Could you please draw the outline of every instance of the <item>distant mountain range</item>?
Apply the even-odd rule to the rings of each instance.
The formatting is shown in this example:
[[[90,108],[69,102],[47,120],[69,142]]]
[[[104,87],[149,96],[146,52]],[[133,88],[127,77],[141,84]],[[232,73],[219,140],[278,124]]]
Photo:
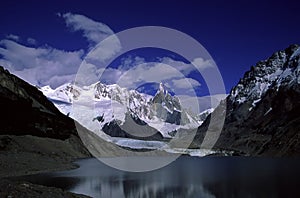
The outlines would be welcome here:
[[[48,86],[39,88],[42,92],[0,67],[0,105],[3,112],[2,123],[0,129],[2,135],[28,135],[65,140],[71,137],[78,137],[72,118],[73,118],[105,140],[112,142],[112,137],[146,140],[157,140],[151,144],[156,145],[174,138],[179,131],[187,132],[193,129],[198,129],[190,148],[200,148],[213,114],[215,124],[221,116],[225,116],[225,122],[220,136],[213,149],[233,151],[242,155],[256,156],[260,155],[277,156],[299,156],[300,152],[300,57],[300,49],[298,45],[292,45],[286,49],[275,53],[269,58],[259,62],[251,68],[231,91],[227,98],[220,103],[218,107],[207,109],[199,115],[195,115],[183,107],[179,98],[168,93],[163,84],[160,84],[159,88],[154,96],[141,93],[136,90],[128,90],[117,85],[107,85],[98,83],[83,87],[70,84],[63,85],[54,90]],[[220,111],[224,105],[227,111]],[[86,152],[82,146],[79,150]],[[137,144],[144,145],[143,141]],[[57,108],[66,115],[60,113]]]
[[[164,138],[172,138],[179,128],[197,128],[202,122],[208,114],[197,115],[193,115],[182,107],[179,98],[171,95],[161,82],[159,88],[154,96],[141,93],[136,90],[128,90],[115,84],[111,85],[106,85],[99,82],[90,86],[80,87],[73,84],[65,84],[53,90],[48,85],[39,89],[64,113],[67,114],[92,130],[98,130],[91,125],[96,121],[100,122],[95,126],[101,128],[108,136],[130,138],[146,140],[161,140]],[[72,106],[86,106],[85,111],[72,111]],[[86,122],[81,119],[83,115],[89,118]],[[98,112],[96,113],[84,113],[88,111]]]
[[[292,45],[286,49],[276,52],[269,58],[259,62],[248,71],[245,74],[231,91],[227,98],[220,105],[226,105],[227,110],[225,116],[225,112],[218,112],[218,107],[215,111],[214,120],[223,115],[225,118],[225,123],[221,135],[214,148],[221,149],[234,150],[245,155],[257,156],[257,155],[280,156],[299,156],[300,152],[300,55],[300,49],[298,45]],[[202,141],[212,116],[208,116],[204,123],[199,127],[194,142],[191,147],[198,147]]]
[[[235,87],[233,87],[226,99],[219,104],[225,106],[227,110],[225,115],[218,111],[221,107],[207,109],[199,115],[194,115],[182,107],[179,100],[176,96],[172,96],[164,89],[164,85],[160,84],[157,93],[153,96],[122,88],[117,85],[106,85],[99,83],[88,86],[83,89],[70,84],[64,85],[54,90],[49,87],[40,88],[44,93],[63,113],[69,113],[72,102],[83,100],[79,97],[93,93],[92,99],[95,103],[97,115],[89,116],[90,119],[100,118],[100,126],[107,135],[111,136],[147,140],[162,140],[166,138],[171,138],[181,129],[188,130],[199,126],[197,133],[191,148],[199,148],[204,137],[210,121],[211,113],[215,113],[214,119],[218,120],[218,116],[225,116],[225,123],[220,137],[215,145],[215,149],[230,150],[245,155],[298,155],[300,151],[299,144],[299,132],[300,127],[299,112],[299,101],[300,65],[299,61],[300,50],[298,45],[292,45],[286,49],[275,53],[269,59],[259,62],[248,71]],[[80,121],[80,116],[71,113],[70,116]],[[130,130],[134,135],[126,133]],[[143,130],[145,134],[138,134]],[[82,124],[86,126],[87,122]]]

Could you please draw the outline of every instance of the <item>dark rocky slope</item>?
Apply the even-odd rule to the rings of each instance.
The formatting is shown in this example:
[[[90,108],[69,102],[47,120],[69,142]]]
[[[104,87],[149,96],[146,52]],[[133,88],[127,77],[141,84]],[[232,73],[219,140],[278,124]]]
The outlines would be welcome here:
[[[0,67],[0,99],[1,117],[0,134],[19,135],[29,135],[59,139],[66,139],[73,135],[77,136],[77,134],[73,120],[60,113],[58,109],[36,88],[34,87]]]
[[[0,105],[1,113],[0,136],[0,156],[9,156],[9,153],[20,154],[26,152],[32,154],[46,155],[47,157],[52,158],[54,157],[49,155],[52,152],[57,153],[59,157],[64,152],[65,154],[61,156],[61,161],[65,160],[69,161],[73,158],[84,157],[90,156],[79,138],[74,121],[70,118],[60,113],[58,109],[35,87],[34,87],[17,77],[11,74],[0,66]],[[55,151],[57,145],[61,150]],[[5,161],[0,164],[5,166]],[[37,137],[43,138],[39,140]],[[45,142],[42,144],[39,142]],[[58,160],[60,158],[56,156]]]
[[[5,180],[0,180],[0,197],[12,197],[10,198],[16,197],[20,197],[41,198],[39,197],[48,198],[86,198],[89,196],[80,195],[73,193],[68,192],[58,188],[50,187],[43,186],[34,184],[27,182],[21,182],[4,179]]]
[[[103,132],[113,137],[117,137],[128,138],[144,140],[159,140],[157,141],[163,140],[163,137],[160,132],[143,121],[138,117],[134,117],[132,114],[126,113],[125,117],[125,121],[124,124],[120,124],[119,125],[118,120],[114,120],[111,122],[107,123],[106,122],[102,128]]]
[[[89,157],[90,154],[81,141],[77,132],[74,121],[70,118],[60,113],[58,109],[36,88],[32,86],[0,67],[0,107],[1,111],[0,138],[0,197],[29,197],[83,197],[54,188],[45,187],[23,182],[20,183],[2,179],[5,177],[16,176],[76,168],[76,166],[72,163],[75,159]]]
[[[220,105],[226,106],[225,123],[220,136],[215,146],[216,149],[232,150],[244,155],[259,156],[300,156],[300,80],[300,50],[298,45],[293,45],[286,49],[275,53],[269,59],[259,62],[248,71],[235,87],[231,91],[229,96]],[[197,134],[191,147],[199,147],[207,130],[211,117],[210,115],[198,129]],[[216,123],[225,112],[221,112],[221,106],[214,111],[214,122]]]

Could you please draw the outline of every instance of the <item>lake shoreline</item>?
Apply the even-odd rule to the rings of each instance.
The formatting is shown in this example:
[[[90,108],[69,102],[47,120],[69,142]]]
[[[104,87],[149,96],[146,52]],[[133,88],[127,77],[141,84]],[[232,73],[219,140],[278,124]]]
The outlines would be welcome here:
[[[65,140],[38,137],[29,135],[22,136],[6,135],[0,135],[0,197],[54,197],[67,197],[82,198],[88,196],[74,194],[59,188],[45,186],[32,183],[22,179],[15,179],[18,177],[47,173],[52,174],[59,171],[66,171],[79,168],[79,165],[73,162],[79,159],[83,159],[89,157],[90,155],[82,150],[75,147],[73,143],[78,141],[78,137],[72,136]]]
[[[298,188],[300,172],[298,168],[300,164],[300,158],[264,157],[234,156],[215,156],[199,157],[183,155],[173,162],[159,169],[153,171],[139,172],[135,172],[121,171],[106,165],[95,158],[88,158],[75,161],[79,166],[77,169],[54,172],[43,173],[35,175],[13,178],[10,180],[24,181],[43,186],[59,188],[69,192],[87,195],[93,197],[139,197],[140,193],[147,195],[154,192],[158,197],[162,191],[167,195],[172,195],[176,192],[177,197],[202,197],[206,198],[217,197],[263,197],[275,195],[285,195],[280,197],[292,197],[291,195],[299,194]],[[164,156],[157,156],[155,160],[160,160]],[[141,161],[148,160],[141,157]],[[123,157],[119,157],[121,161]]]

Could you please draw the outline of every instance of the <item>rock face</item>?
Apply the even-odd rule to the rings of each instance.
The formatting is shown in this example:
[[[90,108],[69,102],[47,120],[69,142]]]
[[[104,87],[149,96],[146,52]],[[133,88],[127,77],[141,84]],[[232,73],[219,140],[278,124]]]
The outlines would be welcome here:
[[[36,173],[36,172],[67,169],[74,167],[71,162],[77,158],[90,157],[89,153],[82,143],[77,132],[74,121],[70,118],[62,114],[37,88],[32,86],[0,67],[0,105],[1,113],[0,138],[0,177]]]
[[[118,123],[115,119],[111,122],[107,123],[105,123],[102,129],[105,133],[113,137],[117,137],[128,138],[144,140],[154,140],[159,141],[163,140],[163,137],[160,132],[155,129],[154,128],[149,126],[148,124],[141,120],[137,117],[133,117],[132,115],[128,114],[126,114],[124,123]]]
[[[181,124],[183,125],[188,123],[189,121],[186,112],[182,111],[182,108],[179,99],[175,96],[171,96],[171,94],[165,89],[163,84],[161,82],[159,88],[159,89],[156,94],[152,99],[150,102],[151,107],[152,105],[152,110],[157,117],[163,120],[168,123],[179,125]]]
[[[165,86],[161,82],[158,90],[154,96],[139,92],[136,90],[130,90],[123,88],[116,84],[106,85],[98,82],[88,86],[80,87],[76,85],[66,84],[59,87],[54,90],[47,86],[40,88],[43,92],[60,110],[66,114],[70,113],[70,116],[79,122],[81,121],[84,111],[77,112],[71,108],[72,104],[86,105],[85,118],[84,124],[87,128],[92,125],[95,120],[100,121],[102,131],[108,135],[114,137],[122,137],[140,139],[146,140],[146,134],[151,134],[148,140],[154,140],[162,139],[162,136],[170,138],[169,133],[177,130],[183,127],[197,128],[199,125],[197,118],[189,113],[182,107],[178,98],[170,94]],[[86,115],[88,111],[96,111],[92,113],[93,117]],[[132,136],[124,131],[129,130],[131,134],[136,134]],[[93,109],[87,105],[94,104]],[[138,130],[141,134],[136,133]],[[91,121],[85,121],[89,119]],[[97,130],[93,128],[92,130]]]
[[[0,181],[0,197],[26,197],[37,198],[41,197],[46,198],[54,198],[52,197],[59,198],[88,198],[88,196],[71,193],[58,188],[52,187],[48,187],[34,184],[27,182],[12,181],[10,180],[5,179]]]
[[[289,48],[275,53],[267,60],[261,61],[251,68],[231,91],[229,96],[219,105],[226,105],[225,123],[221,135],[214,148],[233,150],[246,155],[289,156],[299,156],[300,154],[300,95],[300,47],[292,44]],[[202,141],[210,120],[211,116],[208,116],[204,123],[199,127],[193,146],[197,147]],[[218,114],[215,115],[217,120]]]
[[[121,137],[137,139],[146,140],[163,140],[163,132],[160,132],[159,129],[149,126],[148,122],[154,119],[159,119],[161,123],[166,123],[173,124],[178,126],[188,124],[190,121],[186,112],[182,110],[182,108],[179,100],[176,96],[172,96],[168,92],[164,87],[164,86],[161,82],[159,88],[156,94],[152,97],[148,95],[148,101],[143,95],[136,91],[131,91],[131,94],[129,94],[129,99],[128,112],[126,112],[124,123],[115,119],[109,123],[105,123],[102,129],[105,133],[113,137]]]
[[[38,89],[32,86],[0,67],[0,106],[2,115],[1,117],[0,134],[19,135],[29,135],[59,139],[66,139],[73,135],[77,136],[76,127],[75,129],[74,121],[61,113]]]
[[[72,169],[78,167],[72,163],[73,160],[88,157],[88,153],[82,148],[82,144],[77,136],[73,136],[65,140],[54,139],[52,138],[39,137],[28,135],[23,136],[9,135],[0,135],[0,181],[2,177],[9,177],[47,172],[55,171]]]

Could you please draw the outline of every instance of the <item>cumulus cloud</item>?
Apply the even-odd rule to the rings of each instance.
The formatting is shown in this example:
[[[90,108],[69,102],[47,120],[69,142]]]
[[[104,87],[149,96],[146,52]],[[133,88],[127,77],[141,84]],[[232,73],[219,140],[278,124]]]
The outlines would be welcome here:
[[[182,74],[172,67],[163,63],[143,63],[133,67],[126,71],[123,71],[121,76],[119,77],[118,82],[119,85],[129,88],[135,88],[139,86],[141,84],[149,82],[163,82],[165,83],[171,79],[182,75]]]
[[[19,41],[20,39],[20,37],[16,35],[12,34],[10,34],[5,37],[10,40]]]
[[[76,75],[76,84],[80,85],[81,86],[89,85],[94,83],[98,82],[100,77],[104,70],[104,68],[98,68],[94,65],[83,60],[83,61],[81,64],[81,66],[78,71]]]
[[[148,62],[144,59],[140,57],[132,57],[130,56],[125,59],[122,59],[121,64],[118,68],[106,68],[101,79],[102,82],[111,84],[112,83],[116,83],[123,87],[130,89],[135,89],[140,86],[147,83],[157,83],[162,82],[170,88],[174,93],[179,94],[194,94],[194,88],[202,86],[196,79],[186,77],[186,75],[193,71],[191,65],[165,57],[157,62]]]
[[[200,87],[201,85],[198,81],[192,78],[182,78],[180,79],[173,79],[172,82],[175,87],[179,89],[189,89],[197,87]]]
[[[41,85],[39,86],[49,85],[54,88],[64,83],[73,81],[80,65],[82,61],[82,57],[87,53],[82,48],[81,50],[69,51],[60,50],[50,46],[44,46],[34,47],[38,44],[34,38],[27,38],[27,44],[29,45],[20,44],[20,37],[16,35],[11,34],[6,36],[6,39],[0,40],[0,64],[6,67],[9,71],[22,78],[34,85]],[[107,40],[97,47],[98,51],[96,50],[89,54],[93,58],[102,61],[108,59],[120,50],[121,46],[119,39],[111,35],[115,34],[108,26],[102,23],[94,21],[82,15],[67,13],[63,14],[57,14],[65,20],[67,27],[71,28],[74,31],[82,31],[83,35],[89,43],[91,49],[98,43],[110,36]],[[94,65],[89,67],[90,71],[95,71],[94,77],[89,80],[95,81],[99,77],[100,69],[97,69]]]
[[[177,96],[179,99],[182,106],[187,109],[191,112],[197,115],[198,114],[206,109],[215,108],[219,105],[221,101],[225,99],[228,96],[225,94],[219,94],[215,95],[210,95],[199,97],[192,96],[186,95],[177,95]]]
[[[120,51],[121,47],[120,43],[117,37],[115,36],[111,36],[101,42],[94,48],[89,52],[86,58],[87,59],[91,62],[95,63],[96,64],[100,64],[109,62],[110,59],[116,54]]]
[[[35,39],[31,38],[27,38],[27,43],[31,45],[36,45],[37,43]]]
[[[65,19],[66,25],[71,28],[75,31],[83,31],[83,35],[87,40],[93,44],[96,44],[100,42],[106,38],[114,33],[108,26],[100,22],[97,22],[83,15],[68,13],[63,14],[59,13],[57,15]]]
[[[197,66],[198,69],[202,70],[213,67],[213,63],[212,60],[205,60],[202,58],[195,58],[192,62],[193,65]]]
[[[195,70],[197,69],[191,64],[187,63],[186,63],[182,61],[175,60],[169,57],[162,57],[164,58],[159,58],[158,60],[163,63],[167,65],[169,65],[173,67],[182,73],[182,74],[187,75],[194,71]]]
[[[60,50],[50,47],[41,47],[35,48],[26,46],[10,40],[5,39],[0,41],[0,54],[2,57],[1,63],[13,73],[24,79],[30,83],[36,85],[44,85],[48,84],[53,87],[57,87],[62,83],[68,81],[68,76],[75,74],[82,60],[81,58],[84,54],[83,50],[75,51],[66,51]]]
[[[93,49],[89,54],[89,58],[92,58],[101,61],[107,60],[117,53],[121,49],[121,45],[119,40],[114,34],[111,28],[103,23],[95,21],[85,16],[77,14],[70,13],[60,14],[59,12],[58,16],[62,17],[65,21],[67,26],[74,31],[82,31],[84,36],[90,44],[90,49]],[[97,48],[93,48],[98,44]]]
[[[157,62],[148,63],[144,58],[136,56],[122,59],[121,64],[118,68],[99,68],[121,50],[121,44],[118,38],[114,34],[111,28],[104,24],[93,20],[85,16],[71,13],[58,14],[65,22],[67,27],[74,31],[81,31],[83,36],[89,42],[90,52],[84,51],[83,49],[71,51],[60,50],[50,46],[37,46],[37,41],[33,38],[26,38],[27,44],[20,44],[20,37],[16,35],[10,34],[4,39],[0,41],[0,64],[4,66],[13,73],[32,84],[41,86],[48,85],[54,88],[64,83],[71,82],[75,79],[80,63],[84,66],[79,72],[78,78],[81,83],[85,85],[101,81],[108,84],[117,83],[121,86],[134,89],[145,83],[154,82],[162,82],[169,85],[170,88],[180,92],[182,94],[186,94],[191,91],[191,87],[199,87],[200,83],[194,79],[185,77],[196,70],[196,66],[202,68],[207,68],[212,66],[213,61],[197,58],[191,63],[175,60],[169,57],[157,58]],[[85,55],[86,55],[84,62],[82,62]]]

